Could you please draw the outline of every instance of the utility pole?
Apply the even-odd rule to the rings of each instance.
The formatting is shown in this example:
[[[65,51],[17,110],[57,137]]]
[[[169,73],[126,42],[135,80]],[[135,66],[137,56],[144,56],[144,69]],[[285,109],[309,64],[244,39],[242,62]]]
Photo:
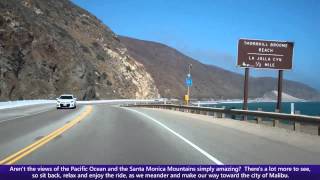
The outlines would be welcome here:
[[[190,85],[187,85],[187,94],[185,98],[186,104],[187,105],[189,105],[190,97]],[[187,78],[191,78],[191,72],[192,64],[189,64],[188,67],[188,73]]]

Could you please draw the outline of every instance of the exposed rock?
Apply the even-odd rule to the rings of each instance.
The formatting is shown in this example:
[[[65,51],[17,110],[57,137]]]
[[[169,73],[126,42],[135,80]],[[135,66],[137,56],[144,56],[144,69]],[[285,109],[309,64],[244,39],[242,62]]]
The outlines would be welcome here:
[[[41,98],[53,98],[63,93],[71,93],[76,95],[80,99],[137,98],[145,98],[158,97],[158,91],[151,76],[145,70],[144,66],[133,59],[128,53],[124,45],[120,43],[116,35],[95,17],[86,11],[78,7],[68,0],[0,0],[0,75],[1,79],[0,84],[0,100],[30,99]]]

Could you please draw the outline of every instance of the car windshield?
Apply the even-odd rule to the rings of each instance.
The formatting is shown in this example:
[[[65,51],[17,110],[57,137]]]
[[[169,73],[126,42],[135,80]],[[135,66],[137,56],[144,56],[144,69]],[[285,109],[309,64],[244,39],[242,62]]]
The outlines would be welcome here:
[[[73,99],[73,96],[60,96],[60,99]]]

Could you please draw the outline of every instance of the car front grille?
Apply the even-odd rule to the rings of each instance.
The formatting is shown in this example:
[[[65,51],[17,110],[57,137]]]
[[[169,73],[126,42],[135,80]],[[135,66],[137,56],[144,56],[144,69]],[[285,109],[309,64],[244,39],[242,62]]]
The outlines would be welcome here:
[[[70,107],[70,104],[60,104],[60,107]]]

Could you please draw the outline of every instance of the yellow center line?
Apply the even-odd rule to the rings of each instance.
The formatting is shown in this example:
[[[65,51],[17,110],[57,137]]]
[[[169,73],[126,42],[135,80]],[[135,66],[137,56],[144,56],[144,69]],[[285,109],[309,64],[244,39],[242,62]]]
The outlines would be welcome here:
[[[46,136],[35,142],[26,147],[11,155],[0,161],[0,165],[3,164],[9,165],[14,163],[39,148],[45,144],[49,142],[53,139],[69,129],[82,120],[92,112],[92,106],[87,106],[84,112],[77,116],[73,119],[67,124],[66,123],[63,127],[59,128]]]

